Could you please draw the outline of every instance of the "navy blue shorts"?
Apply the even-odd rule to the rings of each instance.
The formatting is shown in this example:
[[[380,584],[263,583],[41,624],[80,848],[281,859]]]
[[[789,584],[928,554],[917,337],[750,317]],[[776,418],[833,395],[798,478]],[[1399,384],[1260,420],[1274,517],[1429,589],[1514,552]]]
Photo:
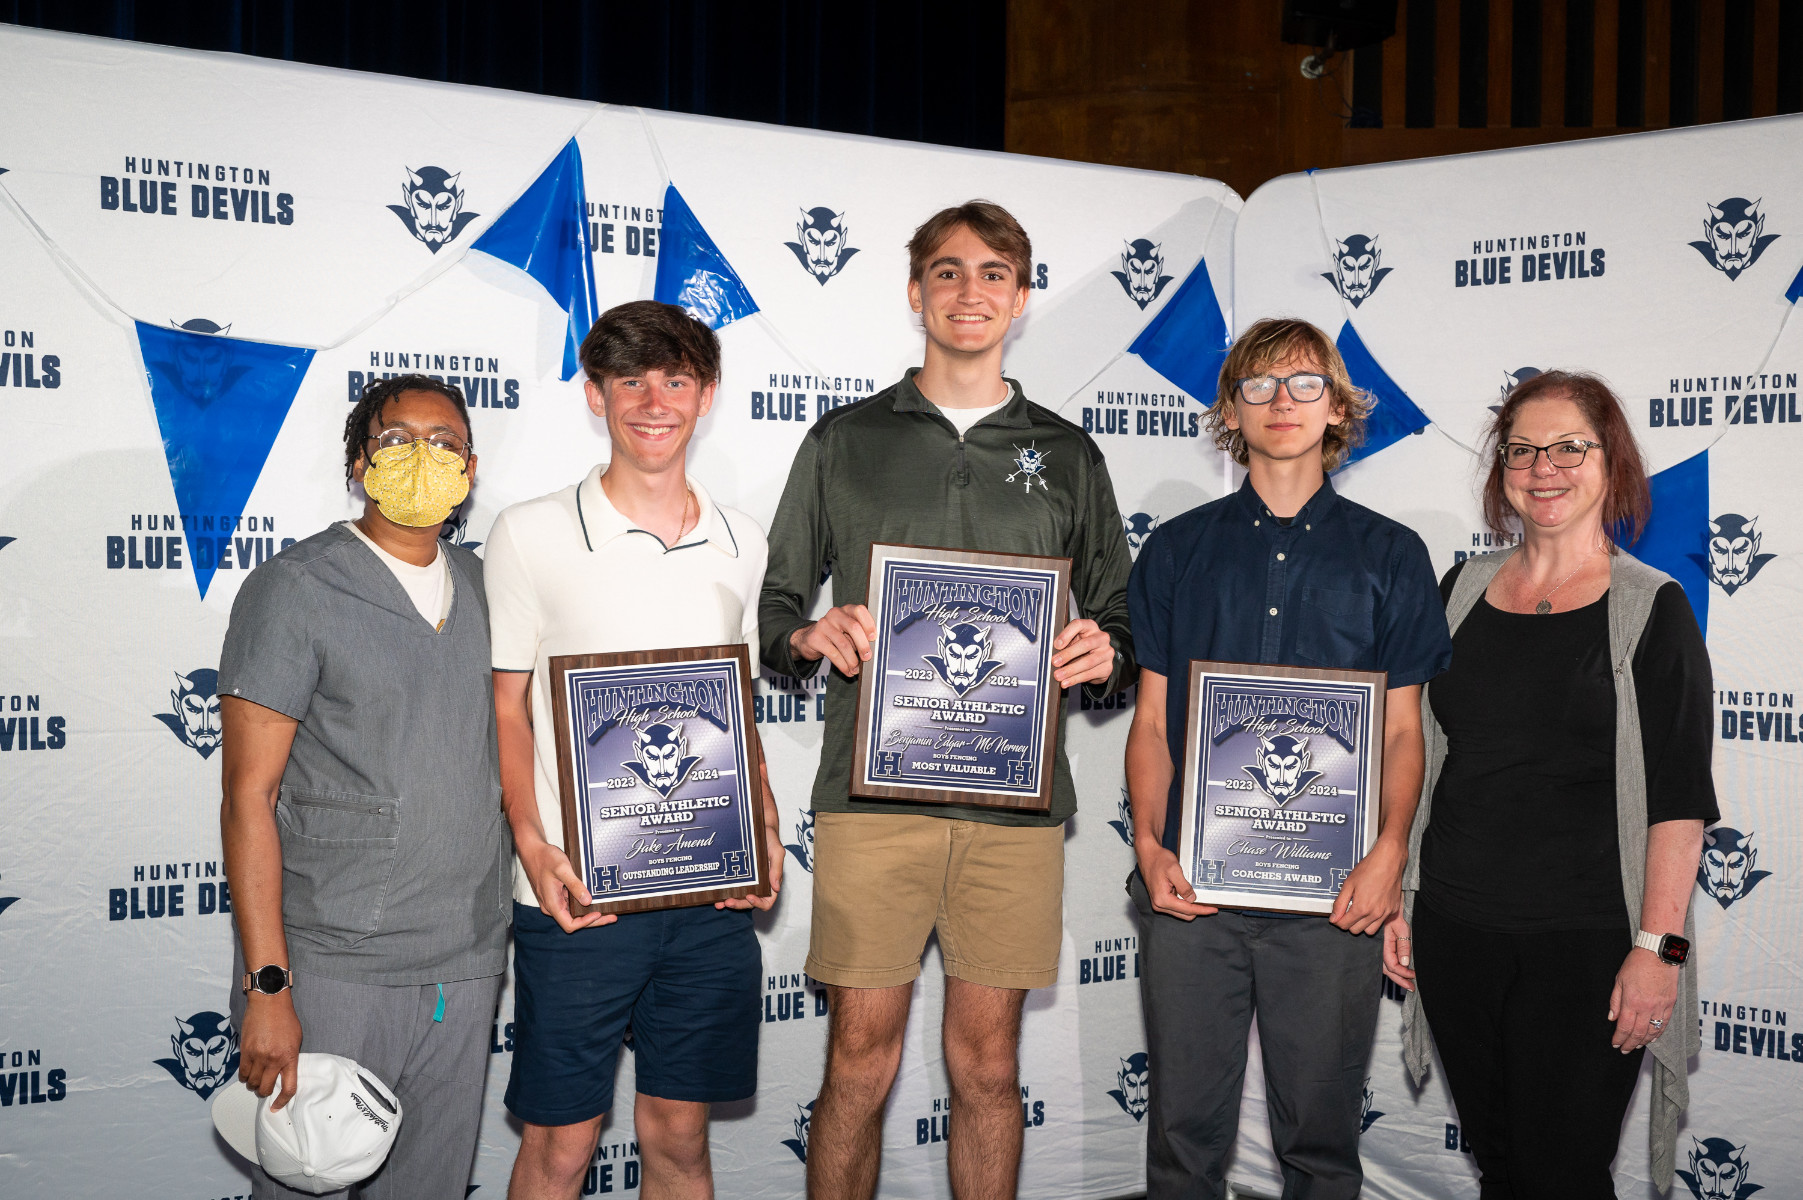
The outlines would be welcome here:
[[[743,1100],[755,1094],[760,1011],[761,953],[750,912],[705,906],[621,915],[617,922],[566,934],[539,907],[514,903],[515,972],[515,1049],[505,1105],[519,1119],[544,1126],[575,1124],[600,1116],[612,1107],[617,1059],[629,1025],[632,1031],[638,1091],[658,1098],[709,1103]]]

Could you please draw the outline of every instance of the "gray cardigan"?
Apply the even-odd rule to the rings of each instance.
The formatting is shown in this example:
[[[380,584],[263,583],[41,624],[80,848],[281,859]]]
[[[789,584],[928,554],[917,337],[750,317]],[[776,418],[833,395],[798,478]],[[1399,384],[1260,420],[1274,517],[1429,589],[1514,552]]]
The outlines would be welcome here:
[[[1646,780],[1632,659],[1651,614],[1656,593],[1671,577],[1618,550],[1611,558],[1608,619],[1611,660],[1616,684],[1616,795],[1621,874],[1631,929],[1637,929],[1642,906],[1648,837]],[[1691,959],[1680,972],[1680,993],[1666,1034],[1647,1048],[1655,1061],[1649,1142],[1652,1178],[1663,1194],[1671,1191],[1678,1121],[1688,1104],[1687,1060],[1700,1052],[1694,920],[1687,908],[1684,932],[1694,945]],[[1427,763],[1422,792],[1411,830],[1408,861],[1403,878],[1405,916],[1412,921],[1420,877],[1420,845],[1431,814],[1431,800],[1447,751],[1447,737],[1434,718],[1425,687],[1421,700]],[[1514,548],[1468,560],[1455,583],[1446,614],[1451,631],[1456,632]],[[1402,1024],[1404,1062],[1417,1087],[1424,1083],[1431,1063],[1430,1033],[1422,1016],[1419,992],[1411,992],[1405,1001]]]

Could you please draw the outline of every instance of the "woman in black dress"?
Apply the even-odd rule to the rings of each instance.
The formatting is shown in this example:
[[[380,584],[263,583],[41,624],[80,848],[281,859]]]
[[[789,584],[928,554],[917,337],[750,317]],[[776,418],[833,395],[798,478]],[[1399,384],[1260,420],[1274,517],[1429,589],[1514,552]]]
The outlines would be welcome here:
[[[1511,393],[1491,425],[1484,516],[1496,533],[1521,535],[1518,547],[1459,563],[1441,582],[1455,639],[1452,663],[1423,696],[1430,755],[1411,859],[1412,917],[1389,930],[1386,969],[1418,994],[1479,1171],[1482,1200],[1613,1198],[1611,1168],[1643,1055],[1650,1044],[1659,1065],[1652,1140],[1654,1166],[1668,1184],[1687,1044],[1696,1040],[1694,966],[1686,966],[1688,905],[1706,823],[1718,818],[1711,776],[1711,674],[1704,641],[1681,586],[1625,553],[1651,510],[1647,476],[1630,428],[1608,386],[1594,376],[1554,371],[1522,384]],[[1425,1042],[1419,1042],[1412,1066],[1426,1067]]]

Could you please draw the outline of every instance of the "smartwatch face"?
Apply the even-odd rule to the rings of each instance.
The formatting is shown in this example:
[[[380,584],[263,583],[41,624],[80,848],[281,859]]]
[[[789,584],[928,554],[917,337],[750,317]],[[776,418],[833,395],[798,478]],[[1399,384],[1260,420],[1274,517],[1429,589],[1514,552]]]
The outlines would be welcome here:
[[[1681,965],[1687,961],[1690,951],[1690,944],[1688,940],[1678,935],[1666,935],[1659,957],[1670,963]]]
[[[277,993],[287,986],[287,973],[277,965],[268,965],[258,970],[254,977],[256,990],[269,994]]]

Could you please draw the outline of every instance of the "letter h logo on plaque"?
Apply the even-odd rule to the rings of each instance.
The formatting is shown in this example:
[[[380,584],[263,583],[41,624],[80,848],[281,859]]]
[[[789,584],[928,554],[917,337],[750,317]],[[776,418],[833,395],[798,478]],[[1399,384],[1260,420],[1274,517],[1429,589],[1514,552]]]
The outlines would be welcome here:
[[[851,793],[862,798],[897,799],[1046,811],[1051,806],[1051,772],[1062,692],[1051,674],[1052,641],[1068,615],[1071,562],[1066,558],[996,554],[941,548],[872,544],[867,603],[878,631],[860,678]]]
[[[717,900],[770,894],[758,748],[746,725],[751,706],[749,654],[742,645],[551,657],[549,661],[566,853],[596,902],[586,907],[570,897],[572,913],[618,913],[710,904]]]
[[[1202,905],[1325,915],[1331,912],[1342,883],[1375,842],[1380,804],[1387,673],[1200,661],[1191,661],[1179,862]]]

